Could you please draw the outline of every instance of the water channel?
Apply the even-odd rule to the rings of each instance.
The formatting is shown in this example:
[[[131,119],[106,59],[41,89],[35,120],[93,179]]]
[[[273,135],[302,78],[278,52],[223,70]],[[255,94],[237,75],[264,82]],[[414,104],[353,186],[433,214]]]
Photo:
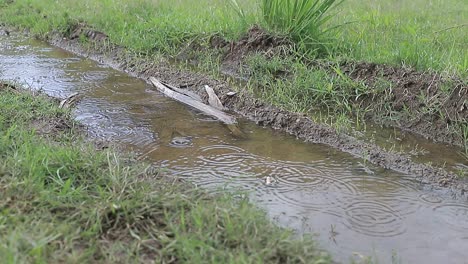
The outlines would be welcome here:
[[[292,228],[299,233],[314,233],[320,247],[330,252],[336,260],[347,263],[352,256],[362,255],[371,256],[380,263],[391,263],[392,259],[404,263],[468,263],[468,202],[452,200],[447,194],[427,190],[410,176],[373,166],[349,155],[322,145],[304,143],[288,135],[241,120],[241,129],[248,135],[244,138],[234,137],[224,125],[189,108],[163,96],[141,80],[36,40],[15,36],[0,36],[0,79],[17,81],[57,97],[64,98],[73,93],[78,92],[84,95],[75,111],[76,119],[88,126],[92,135],[121,144],[160,166],[172,175],[189,180],[197,185],[215,192],[233,190],[247,191],[251,200],[266,210],[269,216],[280,225]],[[265,176],[271,176],[276,182],[267,186],[264,181]]]

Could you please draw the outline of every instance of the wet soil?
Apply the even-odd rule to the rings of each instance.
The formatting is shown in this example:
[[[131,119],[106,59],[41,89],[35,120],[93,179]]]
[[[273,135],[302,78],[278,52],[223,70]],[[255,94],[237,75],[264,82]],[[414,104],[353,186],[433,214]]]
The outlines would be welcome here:
[[[52,44],[72,52],[79,54],[146,80],[152,76],[172,85],[191,90],[206,99],[203,85],[210,85],[216,91],[225,107],[253,121],[262,126],[268,126],[293,135],[307,142],[324,144],[359,157],[384,168],[413,175],[416,180],[430,188],[448,191],[456,199],[468,199],[468,180],[442,169],[426,164],[421,164],[413,161],[409,155],[386,150],[372,143],[366,142],[349,135],[339,133],[334,129],[322,124],[318,124],[304,114],[291,112],[269,104],[253,96],[245,91],[241,91],[234,96],[226,95],[235,89],[229,80],[215,79],[205,74],[175,67],[166,60],[149,56],[139,57],[126,51],[123,47],[109,45],[104,33],[95,32],[90,29],[85,29],[78,27],[67,37],[57,34],[48,36],[47,41]],[[223,48],[227,51],[226,60],[229,65],[242,65],[240,61],[235,59],[251,52],[262,50],[273,54],[285,49],[277,48],[289,44],[282,39],[271,39],[261,31],[253,29],[237,43],[226,43],[219,39],[213,39],[212,44]],[[413,81],[401,82],[400,86],[408,88],[393,89],[393,91],[414,91],[427,87],[425,91],[431,92],[441,80],[436,78],[427,83],[428,78],[421,78],[420,83],[417,82],[419,76],[425,76],[414,72],[408,75],[403,68],[399,71],[395,69],[396,73],[388,76],[409,75]],[[466,85],[460,83],[454,94],[449,96],[447,102],[447,107],[454,109],[446,111],[452,115],[446,115],[450,118],[458,118],[466,113]],[[363,66],[350,68],[350,76],[372,82],[372,71],[378,77],[386,66]],[[86,45],[76,37],[68,38],[76,31],[86,32],[86,36],[94,45]],[[396,108],[400,104],[411,101],[413,97],[394,95],[394,100]],[[366,67],[375,68],[374,70],[366,70]],[[419,126],[425,125],[420,121]],[[461,94],[459,99],[456,94]]]
[[[29,126],[38,136],[46,138],[52,142],[61,143],[60,135],[74,133],[79,135],[87,135],[87,130],[85,126],[77,122],[73,121],[67,116],[63,115],[59,115],[55,117],[43,118],[38,118],[32,121]],[[61,102],[58,98],[49,96],[47,94],[40,92],[27,90],[14,84],[0,81],[0,92],[31,93],[35,96],[43,96],[52,102],[59,106]],[[101,150],[109,148],[111,142],[101,139],[87,137],[85,138],[88,142],[92,143],[96,150]]]
[[[54,137],[60,133],[67,132],[71,131],[71,128],[74,126],[69,121],[63,118],[52,118],[50,119],[40,119],[34,120],[31,124],[31,126],[38,135],[45,137]]]
[[[238,41],[232,42],[226,41],[218,35],[211,37],[210,42],[210,49],[218,51],[221,57],[221,72],[230,76],[241,79],[248,79],[250,70],[247,66],[245,62],[248,56],[256,53],[260,53],[267,58],[271,58],[275,56],[284,56],[291,55],[291,51],[293,46],[292,42],[286,38],[277,36],[273,36],[265,31],[257,25],[255,25],[242,37]],[[193,54],[193,50],[198,51],[197,47],[192,47],[192,53],[180,54],[178,59],[187,62],[187,54]],[[286,72],[276,72],[275,76],[283,76]],[[188,58],[192,60],[196,60],[196,58],[190,58],[190,55]]]
[[[468,82],[453,77],[449,78],[436,73],[418,72],[412,69],[395,67],[362,62],[364,63],[349,63],[341,66],[346,74],[356,81],[362,81],[369,87],[377,87],[381,81],[385,81],[389,91],[385,99],[393,112],[398,113],[398,118],[393,120],[388,118],[379,122],[416,133],[438,142],[444,142],[456,145],[463,146],[463,139],[461,135],[447,129],[450,125],[463,123],[468,124]],[[365,107],[376,102],[374,97],[363,98]],[[377,115],[368,115],[369,118],[375,121],[379,121]]]
[[[376,104],[391,107],[383,112],[391,112],[394,117],[377,115],[372,111],[368,112],[367,118],[379,124],[399,128],[416,133],[434,141],[447,143],[464,147],[464,140],[460,132],[448,129],[451,125],[464,123],[468,125],[468,82],[454,77],[445,77],[438,73],[424,72],[419,72],[412,69],[365,62],[354,62],[342,62],[340,66],[343,73],[355,81],[364,84],[373,92],[366,96],[360,97],[356,104],[363,109]],[[268,59],[275,57],[291,56],[294,44],[286,38],[271,35],[258,26],[253,26],[245,35],[235,42],[228,42],[218,35],[212,36],[209,49],[218,51],[221,58],[221,71],[225,74],[243,80],[248,80],[250,70],[247,65],[246,59],[249,55],[260,54]],[[194,44],[184,52],[178,55],[179,60],[197,64],[197,52],[206,48]],[[329,64],[313,61],[307,63],[314,67],[319,67],[326,70],[331,74],[336,74]],[[280,78],[287,78],[287,72],[277,72],[273,75]]]

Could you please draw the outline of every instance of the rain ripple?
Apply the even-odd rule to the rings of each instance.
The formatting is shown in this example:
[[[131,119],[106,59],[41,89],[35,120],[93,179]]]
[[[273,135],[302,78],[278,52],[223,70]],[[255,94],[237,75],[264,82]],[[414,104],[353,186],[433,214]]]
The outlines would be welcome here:
[[[468,205],[452,203],[448,203],[434,207],[434,211],[437,212],[439,217],[443,219],[443,221],[452,227],[452,228],[466,232],[468,232]]]
[[[353,202],[348,205],[346,211],[346,218],[343,224],[349,228],[365,235],[379,237],[387,237],[396,236],[404,233],[406,230],[402,217],[391,207],[383,203],[375,201],[356,201],[358,202]]]

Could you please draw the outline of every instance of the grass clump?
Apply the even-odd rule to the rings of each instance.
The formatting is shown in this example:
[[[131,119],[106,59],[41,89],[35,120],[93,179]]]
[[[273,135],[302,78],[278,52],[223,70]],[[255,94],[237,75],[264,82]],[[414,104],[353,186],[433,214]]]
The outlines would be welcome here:
[[[329,13],[344,1],[340,1],[332,0],[258,0],[260,13],[256,14],[257,18],[256,23],[260,22],[274,33],[286,36],[295,42],[300,51],[311,58],[324,54],[328,51],[328,47],[333,41],[329,36],[329,31],[335,28],[326,23],[335,15]],[[244,11],[243,6],[238,0],[230,0],[232,9],[236,12],[243,23],[247,25],[247,12]]]
[[[131,158],[117,155],[113,150],[96,151],[95,147],[80,136],[67,111],[60,109],[48,98],[5,85],[0,85],[0,253],[2,263],[122,263],[145,262],[166,263],[311,263],[330,263],[329,258],[316,250],[314,243],[311,239],[293,240],[290,232],[279,228],[266,219],[265,215],[245,200],[234,200],[229,194],[213,197],[202,191],[161,176],[151,167],[136,162]],[[36,124],[52,124],[49,133]],[[61,126],[54,126],[58,120],[62,120]]]

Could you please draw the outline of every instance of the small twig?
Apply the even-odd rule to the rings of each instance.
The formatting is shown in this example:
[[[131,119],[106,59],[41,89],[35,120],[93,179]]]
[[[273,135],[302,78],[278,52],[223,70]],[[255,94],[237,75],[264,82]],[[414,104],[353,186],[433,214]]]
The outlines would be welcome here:
[[[220,110],[224,110],[224,107],[222,103],[214,91],[210,86],[206,85],[205,86],[205,90],[207,93],[209,97],[208,99],[209,105]]]

